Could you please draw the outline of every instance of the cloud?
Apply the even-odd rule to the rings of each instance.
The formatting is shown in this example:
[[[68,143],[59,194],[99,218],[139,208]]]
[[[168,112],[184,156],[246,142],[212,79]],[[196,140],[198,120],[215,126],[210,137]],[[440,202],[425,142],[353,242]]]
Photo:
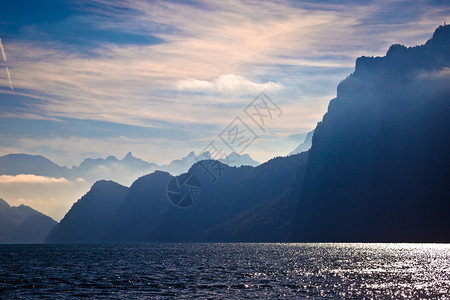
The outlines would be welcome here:
[[[68,183],[68,181],[64,178],[56,178],[50,177],[40,176],[29,174],[21,174],[17,175],[13,175],[15,176],[7,175],[1,175],[0,178],[0,184],[12,184],[19,183],[40,184],[49,184]]]
[[[178,90],[192,92],[213,92],[223,94],[230,94],[239,95],[252,93],[255,94],[264,90],[266,92],[282,90],[282,84],[273,82],[259,83],[253,82],[241,76],[230,74],[227,75],[221,75],[212,82],[194,79],[188,79],[179,81],[176,86]]]
[[[77,5],[77,13],[93,16],[92,27],[107,30],[113,35],[116,31],[155,36],[163,42],[147,44],[96,42],[89,55],[62,41],[41,43],[28,40],[11,39],[8,45],[9,62],[14,68],[14,87],[30,100],[34,112],[4,108],[2,115],[32,118],[39,114],[46,118],[69,118],[105,121],[144,127],[154,127],[165,133],[168,138],[156,141],[153,136],[141,141],[140,149],[147,147],[156,153],[159,149],[171,149],[175,140],[183,139],[174,157],[185,155],[183,149],[195,147],[194,143],[215,136],[264,88],[285,112],[289,109],[292,113],[283,115],[284,121],[280,128],[287,134],[293,134],[296,130],[309,131],[322,116],[338,82],[351,72],[356,57],[362,55],[383,55],[390,44],[399,42],[410,45],[423,43],[437,26],[436,20],[444,20],[448,13],[445,7],[433,7],[425,1],[412,5],[397,0],[395,5],[388,1],[363,3],[351,2],[351,9],[346,4],[301,3],[293,1],[207,1],[185,2],[130,0],[91,0],[88,5]],[[49,139],[35,141],[33,152],[42,153],[51,145],[71,153],[73,148],[83,151],[69,136],[67,143],[63,145],[49,134]],[[402,5],[401,16],[396,22],[386,20],[396,15],[389,10]],[[94,153],[115,149],[109,140]],[[0,78],[0,86],[9,87],[8,80]],[[86,150],[92,146],[92,139],[86,138]],[[183,133],[173,134],[173,128],[179,128]],[[159,153],[155,160],[163,159]],[[141,150],[148,157],[152,155]],[[268,151],[265,156],[274,155]],[[77,159],[85,153],[78,153]]]
[[[297,5],[290,1],[271,2],[233,1],[232,5],[217,1],[199,1],[196,6],[178,2],[151,2],[136,0],[127,2],[117,1],[89,1],[95,5],[83,7],[92,14],[99,13],[98,8],[111,18],[100,18],[92,25],[105,29],[144,33],[150,33],[165,41],[158,44],[144,45],[98,44],[92,57],[72,51],[73,47],[65,48],[53,43],[42,44],[14,41],[9,46],[14,57],[15,87],[32,91],[45,99],[37,99],[33,108],[41,109],[49,115],[110,121],[145,126],[144,120],[172,120],[183,121],[185,107],[178,105],[181,100],[188,104],[196,99],[176,92],[206,92],[239,96],[239,92],[250,93],[264,88],[273,91],[279,91],[284,81],[309,74],[311,68],[348,70],[353,67],[355,58],[360,55],[382,55],[389,45],[388,39],[402,42],[417,43],[425,41],[424,33],[429,35],[436,25],[435,20],[440,11],[420,7],[415,22],[398,25],[376,23],[371,16],[383,14],[383,4],[353,4],[351,11],[346,5]],[[221,96],[198,103],[208,110],[214,105],[229,102]],[[201,116],[196,115],[185,121],[202,120]],[[361,23],[367,19],[373,23],[366,26]],[[320,89],[309,97],[320,96]],[[299,87],[289,86],[291,90]],[[337,73],[336,78],[343,79]]]

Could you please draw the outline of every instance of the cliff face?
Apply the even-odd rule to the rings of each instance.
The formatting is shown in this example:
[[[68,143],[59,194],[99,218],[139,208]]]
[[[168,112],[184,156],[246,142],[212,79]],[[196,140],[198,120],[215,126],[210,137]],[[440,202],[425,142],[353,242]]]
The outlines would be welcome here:
[[[440,26],[426,45],[410,48],[394,44],[385,57],[369,58],[365,57],[357,59],[355,72],[338,85],[336,98],[331,101],[327,112],[315,130],[304,182],[300,197],[293,238],[298,241],[450,241],[449,201],[450,133],[450,26]]]

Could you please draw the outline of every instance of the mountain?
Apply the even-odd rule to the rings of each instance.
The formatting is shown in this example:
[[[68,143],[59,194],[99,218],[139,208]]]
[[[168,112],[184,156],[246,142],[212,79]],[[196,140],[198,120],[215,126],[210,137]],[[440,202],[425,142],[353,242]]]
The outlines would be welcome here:
[[[300,195],[293,237],[293,241],[386,242],[450,242],[450,219],[448,215],[450,208],[449,172],[450,158],[450,29],[448,25],[439,27],[425,45],[408,48],[401,45],[392,45],[384,57],[362,57],[357,59],[354,73],[340,83],[337,89],[337,97],[330,102],[327,112],[315,130],[303,185]]]
[[[234,152],[232,152],[224,159],[219,159],[219,161],[230,166],[234,167],[247,166],[257,167],[260,163],[252,159],[249,154],[242,154],[240,155]]]
[[[71,179],[82,178],[89,182],[94,182],[98,180],[111,180],[119,182],[126,185],[130,185],[135,178],[154,171],[158,166],[154,163],[149,163],[133,156],[130,151],[122,160],[120,160],[113,156],[109,156],[104,159],[102,158],[93,159],[89,158],[84,160],[79,166],[74,166],[70,171]]]
[[[204,152],[206,153],[199,155],[201,156],[196,156],[194,152],[192,150],[187,156],[180,159],[177,159],[170,162],[170,164],[164,165],[158,167],[158,170],[167,172],[173,175],[178,175],[184,173],[186,173],[193,164],[200,160],[206,159],[210,159],[211,157],[209,152]]]
[[[152,170],[158,166],[153,163],[149,163],[142,160],[133,156],[131,152],[128,152],[126,156],[121,160],[120,160],[113,156],[109,156],[104,159],[100,158],[94,159],[89,158],[84,160],[78,167],[74,166],[71,170],[71,172],[76,174],[75,176],[82,177],[96,169],[107,168],[121,168],[126,169],[131,172],[144,171]]]
[[[4,156],[0,156],[0,175],[8,175],[31,174],[52,177],[58,178],[63,177],[67,177],[69,170],[67,167],[62,167],[56,164],[44,157],[39,155],[17,154],[9,154]]]
[[[261,222],[265,227],[281,228],[286,220],[275,216],[278,212],[271,211],[270,207],[279,207],[278,199],[282,194],[290,193],[300,165],[305,165],[307,154],[275,158],[257,167],[244,166],[240,167],[230,167],[218,161],[208,160],[197,162],[189,169],[189,174],[197,178],[201,188],[200,200],[194,206],[187,208],[178,208],[169,202],[168,193],[169,182],[175,178],[167,172],[157,171],[139,178],[128,189],[113,182],[97,182],[88,193],[73,206],[60,223],[52,231],[45,240],[49,243],[127,242],[184,242],[233,240],[237,238],[230,232],[221,230],[222,223],[229,228],[236,225],[225,223],[248,211],[249,213],[257,207],[266,208],[262,210],[256,209],[254,213],[266,219]],[[276,240],[280,230],[267,231],[267,240]],[[213,170],[222,172],[213,177],[210,173],[205,173],[204,166],[209,166]],[[222,233],[212,235],[207,232],[215,227]],[[244,232],[245,223],[235,222]],[[295,197],[290,194],[290,204],[295,203]],[[247,236],[254,234],[249,230]],[[186,175],[179,175],[178,180]],[[288,213],[296,210],[290,208]]]
[[[11,206],[4,200],[0,198],[0,243],[42,243],[49,232],[57,223],[49,217],[27,206],[21,205],[17,207]]]
[[[59,224],[56,225],[48,235],[45,240],[46,243],[97,243],[106,242],[106,237],[113,219],[118,209],[123,201],[128,190],[128,188],[111,181],[106,181],[102,180],[95,183],[92,187],[90,191],[75,203]]]
[[[291,152],[290,151],[289,155],[297,154],[299,153],[308,151],[311,148],[312,144],[312,138],[314,134],[314,130],[308,132],[306,137],[303,143],[302,143]]]

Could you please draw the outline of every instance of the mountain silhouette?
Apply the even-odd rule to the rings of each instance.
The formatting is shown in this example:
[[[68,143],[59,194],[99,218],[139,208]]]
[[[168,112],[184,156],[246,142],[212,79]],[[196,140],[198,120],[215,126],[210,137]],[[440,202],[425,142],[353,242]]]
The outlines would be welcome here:
[[[44,157],[39,155],[17,154],[9,154],[4,156],[0,156],[0,175],[8,175],[31,174],[43,176],[59,178],[69,176],[69,169],[66,167],[62,167],[54,163],[48,159]]]
[[[90,191],[75,203],[59,224],[54,227],[45,240],[46,243],[94,243],[107,242],[106,237],[111,225],[111,223],[127,192],[128,188],[111,181],[106,181],[102,180],[95,183],[92,187]]]
[[[42,243],[50,231],[57,223],[57,222],[30,207],[24,205],[16,206],[11,206],[4,200],[0,198],[0,243]]]
[[[357,59],[354,73],[340,83],[337,89],[337,97],[330,102],[327,112],[317,126],[314,134],[295,223],[294,241],[432,242],[450,242],[449,198],[450,130],[450,26],[440,26],[425,45],[408,48],[401,45],[392,45],[385,57],[362,57]]]

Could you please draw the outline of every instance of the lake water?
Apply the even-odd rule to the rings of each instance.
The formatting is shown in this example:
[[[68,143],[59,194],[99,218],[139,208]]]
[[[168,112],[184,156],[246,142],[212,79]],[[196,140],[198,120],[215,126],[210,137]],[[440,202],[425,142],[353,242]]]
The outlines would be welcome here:
[[[317,298],[339,297],[352,298],[372,297],[381,298],[448,298],[450,294],[450,245],[432,244],[142,244],[138,245],[0,245],[0,298],[41,298],[45,296],[57,297],[130,298],[263,298],[283,297],[288,298],[312,297]]]

